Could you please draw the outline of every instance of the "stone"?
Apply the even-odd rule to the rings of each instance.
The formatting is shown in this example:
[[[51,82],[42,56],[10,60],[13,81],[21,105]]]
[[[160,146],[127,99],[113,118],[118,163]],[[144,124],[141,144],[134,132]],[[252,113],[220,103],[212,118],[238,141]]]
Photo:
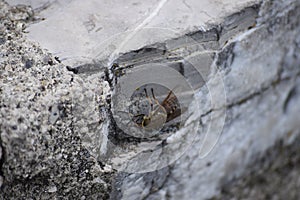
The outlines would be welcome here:
[[[94,60],[99,61],[106,60],[110,62],[108,58],[110,54],[114,54],[116,60],[117,55],[121,53],[126,53],[136,49],[195,31],[209,29],[209,24],[216,24],[221,22],[223,18],[245,7],[256,4],[260,0],[226,1],[201,1],[189,0],[181,1],[153,0],[144,2],[140,1],[126,1],[117,3],[91,0],[85,2],[77,1],[58,2],[54,1],[39,1],[37,2],[12,0],[8,2],[14,5],[21,3],[34,6],[32,7],[39,11],[39,17],[46,19],[28,27],[28,36],[31,40],[36,41],[51,52],[63,59],[65,64],[70,65],[80,65]],[[58,29],[54,27],[63,27]]]
[[[0,91],[0,139],[0,197],[14,199],[23,198],[128,199],[282,199],[299,199],[299,149],[300,73],[299,0],[194,1],[126,1],[118,4],[102,1],[29,1],[9,0],[8,4],[0,0],[0,63],[1,68]],[[117,115],[118,108],[126,108],[128,95],[152,81],[166,86],[173,91],[184,111],[153,137],[138,137],[132,133],[136,128],[121,126],[120,121],[131,119],[127,111]],[[165,98],[162,90],[154,88],[157,100]],[[149,92],[148,99],[155,97]]]

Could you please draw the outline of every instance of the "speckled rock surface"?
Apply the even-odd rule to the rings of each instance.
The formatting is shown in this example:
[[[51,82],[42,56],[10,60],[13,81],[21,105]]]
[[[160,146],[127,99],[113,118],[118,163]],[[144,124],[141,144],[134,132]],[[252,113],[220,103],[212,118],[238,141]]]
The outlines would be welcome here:
[[[26,41],[23,35],[25,26],[35,20],[31,8],[24,6],[11,7],[1,0],[0,5],[0,45],[1,86],[0,115],[1,143],[2,151],[0,181],[1,186],[0,199],[51,199],[56,198],[71,199],[104,199],[109,197],[110,185],[113,173],[104,171],[99,164],[83,146],[79,137],[78,126],[74,125],[75,121],[82,121],[81,129],[87,128],[97,128],[103,119],[100,115],[94,116],[88,116],[88,110],[86,110],[87,117],[85,120],[81,111],[81,119],[74,118],[73,104],[93,95],[95,105],[95,109],[100,109],[103,101],[102,90],[104,82],[100,77],[90,80],[96,88],[84,87],[89,83],[88,79],[84,82],[80,77],[74,77],[73,73],[68,71],[64,65],[60,64],[59,60],[35,44]],[[71,100],[75,98],[79,101]]]
[[[11,6],[0,0],[0,131],[0,198],[5,199],[144,199],[299,199],[300,182],[299,178],[300,96],[300,2],[296,0],[263,0],[253,1],[244,8],[237,7],[220,21],[208,25],[205,29],[186,33],[169,39],[118,55],[113,66],[106,66],[102,60],[69,66],[37,43],[29,42],[24,35],[27,26],[42,19],[28,6]],[[200,107],[190,106],[188,112],[191,116],[180,130],[163,141],[149,141],[126,135],[116,124],[111,111],[114,105],[111,100],[116,94],[118,84],[133,71],[139,73],[147,64],[153,66],[158,63],[162,63],[179,71],[194,86],[195,102],[199,103]],[[166,150],[165,145],[175,143],[174,154],[180,152],[178,159],[165,165],[161,165],[160,154],[147,157],[142,152],[151,146],[150,153],[157,142],[160,149]],[[131,161],[132,169],[137,169],[136,173],[114,168],[114,163],[123,159]],[[207,138],[211,138],[214,148],[210,148],[202,142]],[[218,97],[219,91],[226,91],[220,97],[209,102],[207,96]],[[191,65],[202,73],[201,80],[191,69]],[[198,128],[192,139],[189,134],[196,123]],[[193,140],[187,148],[181,149],[188,140]],[[219,75],[222,79],[222,88],[216,79]],[[225,116],[224,125],[216,123]],[[147,172],[138,171],[141,166],[147,168]],[[222,127],[221,136],[218,130]],[[162,16],[169,12],[163,11]],[[210,135],[204,135],[209,130]]]

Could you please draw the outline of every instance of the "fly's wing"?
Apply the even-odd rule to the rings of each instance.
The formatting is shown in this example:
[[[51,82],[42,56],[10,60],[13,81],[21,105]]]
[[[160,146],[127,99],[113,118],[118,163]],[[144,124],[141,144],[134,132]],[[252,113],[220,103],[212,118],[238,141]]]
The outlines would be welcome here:
[[[167,114],[167,117],[166,122],[168,122],[176,118],[181,115],[181,110],[179,102],[177,98],[173,92],[171,91],[170,91],[166,98],[165,98],[161,104],[165,109]]]

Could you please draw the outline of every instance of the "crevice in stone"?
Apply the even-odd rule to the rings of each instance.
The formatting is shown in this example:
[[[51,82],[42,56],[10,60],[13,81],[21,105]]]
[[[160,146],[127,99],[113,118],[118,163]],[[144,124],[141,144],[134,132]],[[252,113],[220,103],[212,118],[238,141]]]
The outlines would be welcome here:
[[[223,50],[218,53],[216,57],[216,65],[218,66],[219,70],[230,70],[230,67],[234,60],[235,55],[234,52],[234,48],[236,44],[236,42],[231,42],[223,48]]]
[[[200,116],[200,119],[207,116],[213,112],[222,110],[223,109],[230,109],[236,106],[240,106],[253,99],[258,96],[262,95],[262,94],[270,89],[275,87],[281,83],[285,81],[289,81],[293,80],[298,77],[300,77],[300,72],[299,72],[293,76],[282,78],[284,79],[277,79],[272,82],[268,85],[259,89],[259,90],[249,95],[234,102],[230,103],[225,106],[217,108],[212,108]],[[283,106],[284,109],[289,99],[289,96],[288,96],[286,101]]]
[[[87,74],[87,75],[96,73],[101,72],[103,72],[105,70],[103,63],[85,63],[87,64],[83,64],[75,67],[66,66],[67,70],[73,72],[75,74]]]
[[[66,69],[69,71],[73,72],[74,74],[78,74],[78,69],[77,68],[73,68],[69,66],[66,66]]]
[[[107,81],[111,89],[113,87],[112,80],[110,77],[110,72],[108,68],[106,68],[104,72],[104,77],[103,77],[105,81]]]
[[[105,79],[109,82],[111,89],[117,84],[119,77],[123,76],[126,72],[126,70],[144,63],[151,62],[169,62],[168,57],[168,52],[166,48],[166,44],[171,43],[176,40],[180,40],[180,38],[176,38],[162,43],[144,47],[139,49],[119,56],[111,67],[105,71]],[[236,27],[231,24],[238,23],[233,21],[235,15],[249,15],[249,13],[256,13],[256,15],[252,16],[254,21],[256,20],[256,16],[259,10],[260,5],[254,5],[228,18],[228,22],[225,20],[224,24],[214,27],[206,31],[198,31],[182,36],[182,38],[187,37],[191,37],[196,41],[200,43],[214,41],[218,42],[227,32],[235,29]],[[133,137],[126,134],[120,129],[118,127],[113,118],[110,108],[108,108],[109,118],[109,132],[108,137],[111,142],[118,145],[123,144],[134,143],[138,143],[143,141],[143,139]],[[225,46],[218,47],[219,51],[215,51],[219,54],[215,59],[217,59],[217,65],[222,66],[220,67],[228,70],[234,59],[234,55],[233,50],[236,43],[234,42],[229,43],[225,43]],[[261,93],[262,92],[258,92],[241,99],[238,101],[225,106],[227,108],[233,107],[235,105],[241,104]],[[214,111],[218,110],[223,108],[213,108],[201,115],[200,120]],[[248,31],[248,26],[243,30],[239,30],[238,34],[242,34],[244,31]],[[181,62],[182,58],[180,56],[180,59],[176,58],[172,61]],[[180,71],[185,71],[183,70],[181,65]],[[108,106],[111,106],[110,102]]]
[[[196,45],[194,44],[201,45],[206,49],[210,49],[213,51],[217,51],[221,49],[224,41],[225,45],[229,38],[236,36],[236,34],[240,34],[249,29],[256,22],[256,18],[259,12],[260,4],[256,4],[246,8],[239,12],[229,16],[225,18],[224,22],[219,25],[213,25],[207,30],[200,30],[189,33],[177,38],[173,38],[161,43],[157,43],[145,46],[139,49],[126,53],[120,55],[115,61],[119,65],[118,69],[124,69],[128,67],[136,66],[147,63],[168,62],[177,62],[183,60],[185,56],[177,54],[178,49],[183,49]],[[194,54],[193,50],[187,54]],[[172,47],[173,43],[179,44]],[[191,41],[188,40],[189,37]],[[235,17],[238,15],[239,17]],[[223,41],[219,41],[222,39]],[[212,44],[212,42],[216,42]]]
[[[255,92],[247,96],[229,104],[225,107],[229,108],[233,107],[237,105],[241,105],[250,100],[260,95],[271,88],[273,88],[278,85],[282,82],[285,81],[289,81],[295,79],[295,78],[300,76],[300,72],[299,72],[293,76],[282,78],[284,79],[277,79],[273,81],[268,85],[264,87],[261,88]]]
[[[283,110],[285,114],[287,112],[287,108],[290,101],[293,97],[297,95],[297,91],[295,85],[289,92],[285,100],[283,106]]]
[[[1,133],[0,136],[0,148],[2,152],[2,154],[0,158],[0,178],[1,176],[4,180],[5,178],[3,168],[4,163],[6,158],[6,152],[4,148],[3,143],[1,136]],[[1,184],[0,186],[0,190],[2,188]],[[1,131],[1,127],[0,125],[0,129]]]

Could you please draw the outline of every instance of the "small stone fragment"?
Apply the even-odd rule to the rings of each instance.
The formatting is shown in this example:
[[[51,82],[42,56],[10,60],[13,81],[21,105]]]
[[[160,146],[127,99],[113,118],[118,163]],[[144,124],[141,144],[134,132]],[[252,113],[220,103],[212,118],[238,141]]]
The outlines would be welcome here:
[[[28,59],[27,61],[26,59],[25,66],[26,70],[27,69],[31,68],[34,64],[34,61],[30,59]]]

